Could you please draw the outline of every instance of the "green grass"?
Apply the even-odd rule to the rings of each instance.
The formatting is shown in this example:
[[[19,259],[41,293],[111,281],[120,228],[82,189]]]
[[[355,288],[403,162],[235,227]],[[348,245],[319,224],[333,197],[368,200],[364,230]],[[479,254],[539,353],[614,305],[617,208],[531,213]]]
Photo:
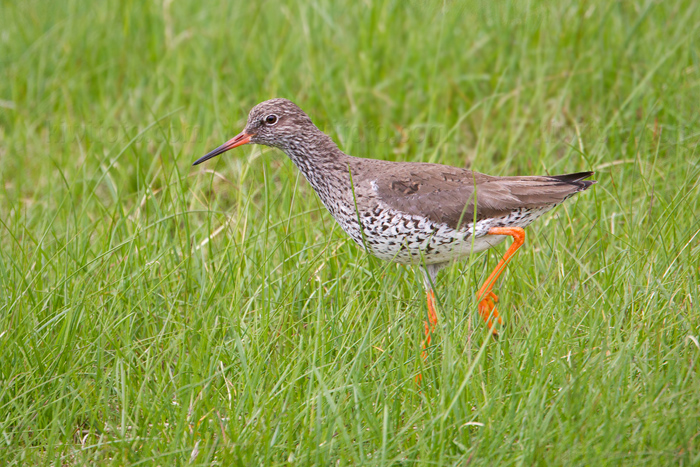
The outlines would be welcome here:
[[[700,465],[700,60],[700,9],[694,1],[480,2],[237,2],[27,2],[0,2],[0,404],[0,464],[5,465],[357,465]],[[412,270],[370,258],[348,240],[283,153],[258,147],[240,148],[196,169],[189,164],[242,129],[250,106],[276,95],[294,100],[350,154],[382,159],[439,162],[502,175],[596,171],[597,184],[529,227],[527,241],[496,287],[506,324],[499,342],[492,341],[476,312],[475,291],[497,260],[503,246],[446,269],[437,282],[440,322],[427,363],[419,357],[425,304],[419,276]]]

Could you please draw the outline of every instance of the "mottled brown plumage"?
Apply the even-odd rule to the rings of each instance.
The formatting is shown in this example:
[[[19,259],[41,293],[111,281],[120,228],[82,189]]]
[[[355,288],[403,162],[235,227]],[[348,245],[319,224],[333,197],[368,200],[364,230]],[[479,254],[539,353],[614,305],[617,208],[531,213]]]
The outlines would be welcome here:
[[[377,179],[377,192],[380,199],[396,210],[410,214],[424,216],[437,223],[444,223],[454,229],[474,221],[504,216],[519,208],[537,208],[560,203],[573,194],[590,186],[594,182],[581,180],[593,174],[588,172],[559,176],[494,177],[469,170],[456,168],[437,164],[413,163],[395,165],[396,169],[385,173]],[[476,198],[476,214],[474,210],[474,202]]]
[[[451,261],[494,246],[510,235],[514,238],[514,244],[479,292],[479,310],[491,329],[494,318],[501,322],[495,307],[497,298],[490,289],[508,260],[524,240],[524,228],[542,214],[562,203],[569,197],[590,187],[595,181],[586,180],[593,172],[584,172],[565,175],[498,177],[440,164],[397,162],[352,157],[342,152],[330,137],[321,132],[298,106],[286,99],[273,99],[259,104],[252,109],[243,132],[223,145],[196,161],[196,165],[237,146],[252,143],[275,147],[284,151],[301,171],[332,215],[357,244],[381,259],[420,266],[424,273],[431,327],[436,321],[432,292],[432,285],[439,270]],[[430,341],[430,327],[426,324],[426,342]]]

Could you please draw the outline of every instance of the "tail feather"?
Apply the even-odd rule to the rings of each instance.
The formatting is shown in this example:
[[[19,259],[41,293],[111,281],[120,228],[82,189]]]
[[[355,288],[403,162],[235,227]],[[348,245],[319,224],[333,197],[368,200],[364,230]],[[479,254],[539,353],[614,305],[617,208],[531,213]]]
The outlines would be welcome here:
[[[576,185],[580,187],[584,190],[597,182],[594,180],[583,180],[590,177],[595,173],[591,171],[583,172],[561,175],[549,176],[549,178],[558,180],[559,181],[565,183]]]
[[[559,204],[576,193],[586,190],[596,182],[592,180],[583,180],[591,176],[594,172],[581,172],[572,174],[549,176],[515,177],[507,183],[510,194],[514,196],[518,201],[518,205],[531,207],[544,205]]]

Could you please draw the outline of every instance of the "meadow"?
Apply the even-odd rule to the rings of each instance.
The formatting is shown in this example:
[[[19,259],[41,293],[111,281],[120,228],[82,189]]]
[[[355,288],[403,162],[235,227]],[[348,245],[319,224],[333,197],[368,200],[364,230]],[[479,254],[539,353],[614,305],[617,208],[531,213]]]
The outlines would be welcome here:
[[[244,2],[0,1],[0,465],[417,465],[700,465],[700,6],[691,0],[551,1],[361,1]],[[388,160],[438,162],[496,175],[555,174],[592,170],[598,183],[527,228],[528,238],[495,288],[506,324],[495,342],[477,314],[475,292],[505,250],[504,245],[448,267],[437,282],[439,324],[425,362],[421,357],[425,300],[418,271],[370,258],[342,232],[288,158],[278,150],[245,145],[197,168],[191,162],[241,131],[250,107],[273,96],[295,100],[348,154]]]

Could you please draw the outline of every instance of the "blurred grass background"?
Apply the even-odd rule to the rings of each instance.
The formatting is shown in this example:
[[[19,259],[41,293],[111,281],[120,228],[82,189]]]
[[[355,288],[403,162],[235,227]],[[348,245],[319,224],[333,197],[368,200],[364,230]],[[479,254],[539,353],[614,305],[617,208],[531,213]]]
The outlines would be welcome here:
[[[700,12],[695,1],[468,1],[258,2],[88,1],[42,2],[0,2],[0,395],[0,464],[7,465],[522,465],[700,465],[700,316],[700,55]],[[491,341],[476,313],[475,289],[496,262],[502,247],[443,271],[438,284],[440,325],[427,363],[419,357],[425,304],[419,278],[412,270],[371,259],[348,240],[283,153],[259,147],[244,147],[194,169],[190,163],[243,129],[249,107],[273,96],[294,100],[349,154],[383,159],[439,162],[498,175],[561,173],[595,169],[598,184],[528,228],[528,241],[497,286],[506,326],[498,343]]]

